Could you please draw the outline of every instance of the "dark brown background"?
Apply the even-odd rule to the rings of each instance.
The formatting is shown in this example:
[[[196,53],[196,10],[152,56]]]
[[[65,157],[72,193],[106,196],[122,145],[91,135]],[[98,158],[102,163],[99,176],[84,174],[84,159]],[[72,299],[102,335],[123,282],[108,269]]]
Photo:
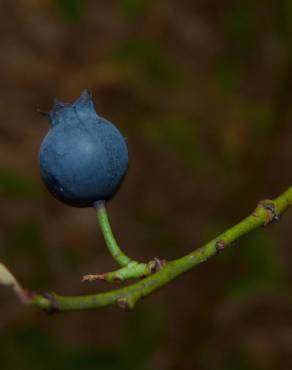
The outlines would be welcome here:
[[[93,210],[71,208],[57,202],[45,190],[38,173],[38,148],[49,127],[47,121],[36,113],[36,109],[49,110],[54,97],[73,102],[86,87],[93,91],[97,112],[117,124],[128,140],[131,163],[129,172],[119,193],[109,205],[113,228],[125,251],[135,258],[146,261],[154,256],[172,259],[188,252],[251,212],[258,200],[276,196],[291,184],[292,146],[291,117],[292,79],[292,6],[289,0],[260,1],[166,0],[73,1],[1,0],[0,8],[0,259],[12,269],[24,285],[40,291],[51,290],[66,294],[78,294],[108,289],[102,284],[82,285],[80,279],[83,273],[105,271],[114,267],[101,237]],[[115,309],[47,316],[37,310],[20,307],[12,294],[2,288],[0,294],[0,370],[79,369],[229,370],[286,369],[292,364],[292,311],[291,292],[292,282],[291,213],[287,213],[280,223],[254,233],[223,254],[186,275],[138,305],[134,312],[125,313]]]

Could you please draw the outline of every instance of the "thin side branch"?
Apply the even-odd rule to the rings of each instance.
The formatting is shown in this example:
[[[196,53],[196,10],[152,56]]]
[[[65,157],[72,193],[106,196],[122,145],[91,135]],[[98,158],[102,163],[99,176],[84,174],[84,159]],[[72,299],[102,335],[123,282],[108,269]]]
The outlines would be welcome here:
[[[108,217],[104,201],[100,201],[95,203],[95,207],[97,212],[97,218],[107,247],[112,257],[121,267],[117,270],[100,274],[88,274],[82,277],[82,282],[89,282],[97,280],[103,280],[111,283],[114,282],[122,282],[131,279],[143,278],[152,274],[160,269],[160,264],[164,262],[157,259],[155,259],[147,263],[136,261],[128,257],[122,250],[118,244],[113,234]]]
[[[279,219],[280,215],[282,215],[292,203],[292,185],[288,190],[273,201],[269,200],[259,202],[253,213],[234,226],[206,244],[187,255],[179,259],[167,262],[161,270],[132,285],[108,292],[84,296],[67,297],[58,295],[53,293],[44,295],[36,294],[30,299],[30,304],[50,312],[94,309],[112,305],[116,305],[124,309],[132,309],[141,298],[149,295],[159,289],[187,271],[204,262],[210,258],[221,252],[236,241],[243,236],[260,227],[265,226]]]

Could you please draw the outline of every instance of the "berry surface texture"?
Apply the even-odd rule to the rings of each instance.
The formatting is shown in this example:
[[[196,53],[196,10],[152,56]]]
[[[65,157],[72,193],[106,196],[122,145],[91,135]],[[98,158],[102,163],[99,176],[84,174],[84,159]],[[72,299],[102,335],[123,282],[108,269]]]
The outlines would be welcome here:
[[[128,151],[126,141],[120,132],[113,124],[96,113],[90,92],[85,90],[74,103],[64,103],[56,100],[52,110],[47,115],[49,119],[51,126],[40,147],[39,160],[41,176],[48,190],[59,200],[69,205],[77,207],[90,207],[100,201],[106,201],[112,198],[118,189],[128,169]]]

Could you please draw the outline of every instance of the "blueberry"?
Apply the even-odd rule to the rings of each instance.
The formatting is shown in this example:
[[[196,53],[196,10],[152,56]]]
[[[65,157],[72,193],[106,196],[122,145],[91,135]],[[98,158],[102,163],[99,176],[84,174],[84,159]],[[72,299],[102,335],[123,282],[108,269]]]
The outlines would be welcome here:
[[[116,193],[126,173],[128,166],[128,152],[125,140],[117,128],[111,123],[98,115],[95,111],[91,95],[88,91],[84,91],[76,102],[71,104],[55,101],[54,107],[48,114],[51,127],[40,146],[39,159],[41,176],[48,190],[59,200],[69,205],[77,207],[88,207],[99,201],[107,201]]]

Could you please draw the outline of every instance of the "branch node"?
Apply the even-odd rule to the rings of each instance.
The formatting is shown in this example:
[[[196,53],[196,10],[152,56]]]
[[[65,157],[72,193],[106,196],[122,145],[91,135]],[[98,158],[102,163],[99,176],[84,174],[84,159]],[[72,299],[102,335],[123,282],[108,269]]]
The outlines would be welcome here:
[[[118,298],[116,302],[118,306],[119,307],[126,311],[130,311],[130,310],[134,309],[135,306],[137,302],[141,297],[141,294],[138,292],[136,292],[131,294],[126,297],[122,297]]]
[[[51,315],[59,311],[59,305],[56,299],[54,294],[52,293],[44,293],[43,296],[45,298],[50,302],[50,306],[49,307],[44,309],[45,312],[49,315]]]
[[[120,297],[122,298],[117,299],[117,303],[118,307],[124,310],[125,311],[129,311],[134,307],[130,307],[129,301],[124,297]]]
[[[19,295],[19,297],[21,300],[23,304],[30,304],[32,302],[34,298],[37,294],[35,292],[28,290],[22,290]]]
[[[278,222],[280,218],[275,206],[274,202],[271,200],[263,200],[258,203],[258,206],[261,207],[267,211],[267,214],[266,219],[264,225],[265,226],[273,222]]]
[[[217,240],[215,244],[216,249],[218,253],[220,253],[225,250],[225,249],[227,246],[227,244],[222,240]]]
[[[149,265],[151,273],[155,273],[161,270],[165,267],[166,263],[166,260],[164,259],[159,259],[155,257],[154,257],[153,261],[150,262]]]

